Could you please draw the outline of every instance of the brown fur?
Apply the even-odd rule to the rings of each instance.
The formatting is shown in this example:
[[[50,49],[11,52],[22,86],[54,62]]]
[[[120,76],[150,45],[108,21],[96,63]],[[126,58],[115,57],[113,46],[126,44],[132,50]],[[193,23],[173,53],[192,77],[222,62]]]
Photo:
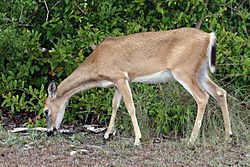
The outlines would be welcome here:
[[[181,83],[192,95],[197,102],[198,110],[195,125],[189,142],[194,142],[197,137],[207,101],[210,93],[223,103],[221,105],[224,115],[225,127],[227,135],[231,134],[231,130],[225,97],[225,91],[210,81],[207,75],[203,78],[208,82],[199,81],[200,75],[203,63],[207,62],[208,50],[210,43],[210,34],[193,28],[183,28],[175,30],[156,32],[139,33],[121,37],[114,37],[105,39],[102,43],[98,45],[88,58],[69,76],[59,85],[57,92],[55,97],[48,97],[45,108],[49,108],[51,112],[48,116],[50,127],[59,127],[61,120],[56,122],[57,116],[65,112],[61,109],[71,96],[81,91],[95,87],[108,87],[111,82],[117,89],[113,101],[113,110],[111,122],[105,135],[105,139],[112,132],[117,109],[119,105],[121,96],[123,97],[126,107],[131,117],[135,133],[135,145],[139,144],[139,140],[141,136],[140,130],[136,119],[134,105],[131,92],[128,83],[138,77],[145,76],[166,70],[170,71],[175,79]],[[219,89],[224,99],[220,100],[215,93],[215,89]]]

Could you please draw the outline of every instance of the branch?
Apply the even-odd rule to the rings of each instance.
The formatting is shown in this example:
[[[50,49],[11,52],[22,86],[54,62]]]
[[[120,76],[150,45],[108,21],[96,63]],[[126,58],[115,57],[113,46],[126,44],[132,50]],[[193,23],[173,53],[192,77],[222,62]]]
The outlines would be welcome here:
[[[58,4],[59,4],[61,0],[57,1],[52,7],[51,10]]]
[[[46,8],[47,12],[46,21],[48,21],[49,14],[50,12],[46,2],[46,0],[44,0],[44,1]]]
[[[199,30],[201,29],[202,19],[199,19],[196,24],[196,29],[200,29]]]
[[[17,128],[12,129],[14,130],[10,130],[7,132],[16,133],[21,132],[34,131],[49,132],[47,129],[47,128],[38,127],[34,128],[24,128],[21,127]],[[103,130],[106,130],[106,127],[97,127],[94,125],[84,125],[84,128],[87,128],[85,129],[91,132],[98,133],[105,131]],[[58,129],[59,133],[73,133],[75,132],[70,130],[64,129],[59,129],[59,131]]]
[[[47,128],[44,128],[38,127],[36,128],[15,128],[12,130],[10,130],[8,131],[12,133],[23,132],[32,130],[37,131],[47,132]],[[61,129],[58,131],[61,133],[70,133],[70,131],[69,130]]]
[[[73,2],[78,9],[83,13],[85,14],[85,12],[77,5],[75,1]]]

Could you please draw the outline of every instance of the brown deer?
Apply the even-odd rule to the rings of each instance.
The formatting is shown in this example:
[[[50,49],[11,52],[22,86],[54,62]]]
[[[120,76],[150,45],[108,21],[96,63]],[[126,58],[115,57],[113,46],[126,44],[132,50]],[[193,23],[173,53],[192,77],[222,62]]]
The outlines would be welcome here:
[[[47,125],[48,131],[58,130],[64,115],[66,105],[70,97],[81,91],[96,87],[116,87],[112,103],[112,114],[110,122],[104,137],[106,140],[114,130],[114,123],[118,107],[122,97],[132,121],[135,135],[135,139],[134,144],[139,146],[140,142],[141,134],[136,117],[134,104],[131,91],[129,84],[134,82],[151,83],[163,83],[175,79],[192,95],[198,106],[196,118],[189,142],[192,143],[196,140],[200,129],[206,105],[210,95],[214,97],[218,103],[222,111],[224,122],[225,133],[227,138],[232,134],[226,96],[226,91],[215,84],[209,77],[208,68],[212,73],[215,71],[216,55],[216,38],[215,33],[208,33],[192,28],[181,28],[175,30],[139,33],[121,37],[116,37],[108,38],[98,45],[90,55],[74,72],[61,82],[58,87],[52,82],[48,88],[48,96],[45,103],[45,113],[47,117]]]

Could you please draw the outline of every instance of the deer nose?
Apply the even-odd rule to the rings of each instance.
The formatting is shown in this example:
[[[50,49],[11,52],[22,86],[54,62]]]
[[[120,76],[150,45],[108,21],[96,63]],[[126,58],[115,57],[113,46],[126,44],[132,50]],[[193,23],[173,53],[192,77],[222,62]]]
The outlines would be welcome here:
[[[54,136],[55,134],[56,131],[57,133],[57,129],[55,128],[54,127],[51,131],[47,131],[47,136]]]
[[[53,136],[54,135],[54,131],[48,131],[47,134],[47,136]]]

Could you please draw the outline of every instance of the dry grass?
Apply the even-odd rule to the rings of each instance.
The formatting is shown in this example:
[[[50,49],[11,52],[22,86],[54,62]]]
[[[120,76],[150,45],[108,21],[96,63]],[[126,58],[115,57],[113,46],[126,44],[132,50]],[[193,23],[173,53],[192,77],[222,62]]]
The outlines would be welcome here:
[[[167,134],[166,139],[160,138],[156,144],[157,133],[154,132],[154,126],[148,126],[146,119],[150,119],[144,110],[145,106],[140,106],[145,101],[143,98],[137,102],[137,112],[138,118],[143,135],[142,145],[139,147],[133,147],[133,137],[129,135],[131,126],[129,116],[125,117],[123,124],[126,133],[119,132],[113,139],[104,143],[103,138],[103,134],[77,133],[70,135],[65,135],[59,134],[49,138],[45,133],[35,132],[31,132],[28,134],[10,134],[0,126],[0,167],[47,166],[84,166],[113,166],[118,167],[133,166],[137,167],[144,166],[177,166],[181,167],[192,166],[246,166],[250,166],[250,120],[249,122],[250,114],[248,106],[249,96],[244,99],[247,104],[243,106],[241,101],[229,96],[228,101],[229,102],[230,114],[234,136],[231,142],[225,142],[223,134],[223,120],[215,101],[210,100],[203,122],[199,139],[195,146],[186,146],[187,137],[189,137],[193,123],[191,119],[182,134],[186,139],[174,134]],[[119,116],[126,115],[126,111],[120,111]],[[193,101],[190,101],[189,105],[193,105]]]
[[[3,130],[0,131],[0,166],[3,167],[19,166],[17,167],[28,166],[110,166],[249,166],[250,162],[250,142],[244,138],[235,140],[229,144],[219,140],[210,142],[208,138],[207,141],[198,142],[197,145],[191,147],[186,145],[185,139],[176,141],[163,139],[160,143],[154,143],[153,139],[148,141],[144,141],[140,147],[133,147],[131,138],[117,136],[111,140],[104,143],[103,141],[102,134],[85,134],[81,133],[70,135],[64,135],[60,134],[53,137],[47,137],[45,133],[35,132],[28,134],[10,134]],[[70,155],[72,151],[76,151],[76,154]]]

